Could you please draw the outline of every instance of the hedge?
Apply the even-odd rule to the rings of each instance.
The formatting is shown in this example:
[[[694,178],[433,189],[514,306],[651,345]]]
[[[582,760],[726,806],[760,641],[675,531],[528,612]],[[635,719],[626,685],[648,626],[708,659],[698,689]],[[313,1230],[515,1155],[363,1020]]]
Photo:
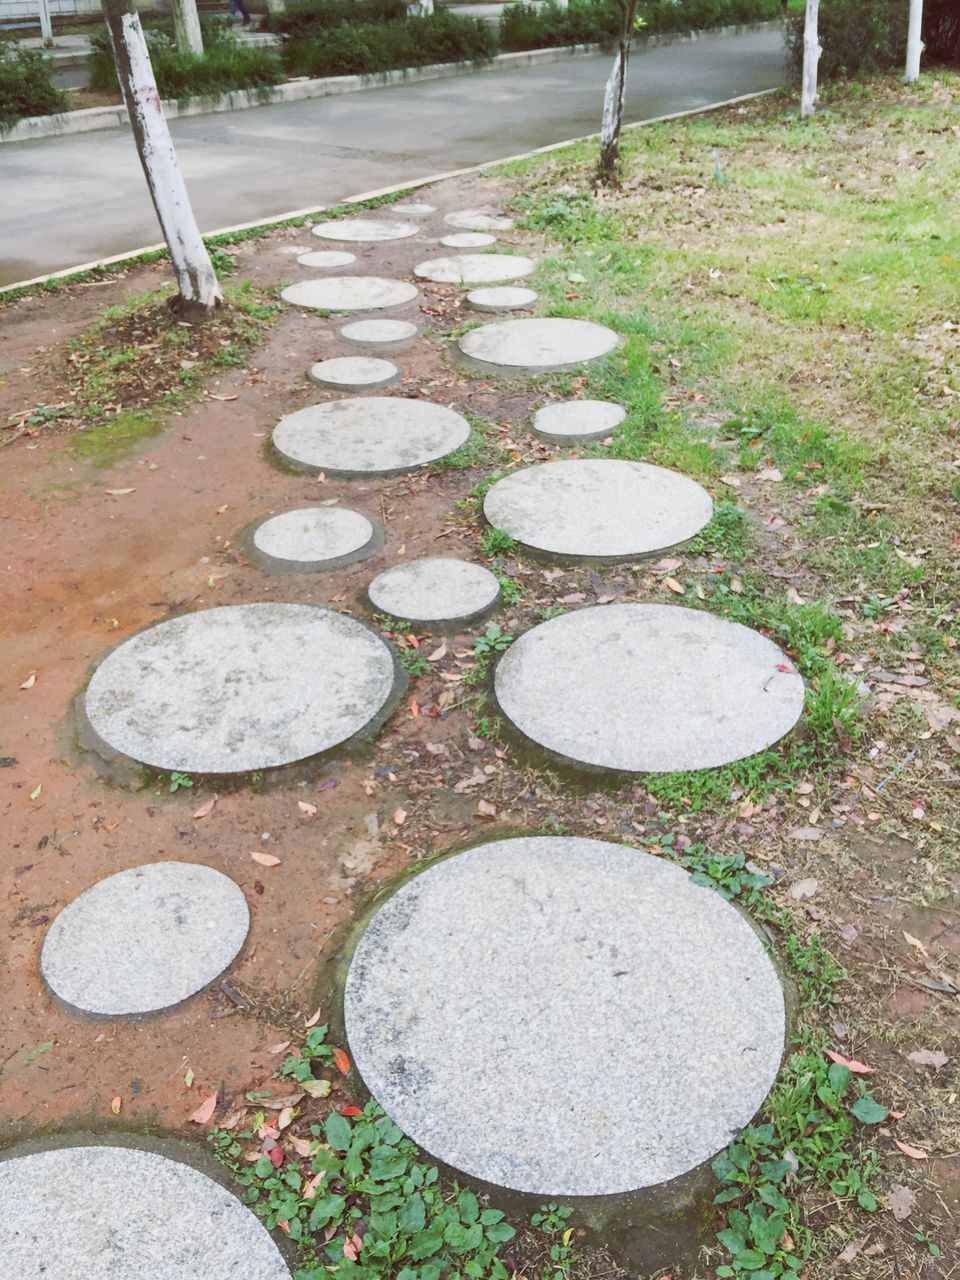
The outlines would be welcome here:
[[[239,44],[223,22],[202,23],[205,50],[202,55],[178,53],[171,29],[165,26],[149,29],[145,34],[160,98],[183,99],[215,95],[235,90],[273,87],[284,80],[283,66],[276,51]],[[106,93],[119,93],[116,69],[108,36],[105,30],[92,37],[93,52],[90,64],[90,89]]]
[[[909,7],[905,0],[833,0],[820,9],[818,28],[823,53],[819,65],[819,77],[825,80],[837,75],[873,72],[903,65],[905,58]],[[960,63],[960,0],[926,0],[923,16],[922,37],[926,46],[924,63]],[[804,15],[798,14],[789,18],[786,37],[789,62],[797,75],[802,71]]]
[[[285,40],[281,52],[285,68],[291,76],[318,76],[373,73],[385,70],[447,62],[487,60],[500,51],[496,27],[480,19],[453,15],[442,11],[430,16],[363,24],[343,23],[333,26],[321,38]]]
[[[58,113],[67,110],[66,96],[52,84],[50,62],[38,50],[19,48],[0,41],[0,131],[8,131],[18,120],[28,117]]]

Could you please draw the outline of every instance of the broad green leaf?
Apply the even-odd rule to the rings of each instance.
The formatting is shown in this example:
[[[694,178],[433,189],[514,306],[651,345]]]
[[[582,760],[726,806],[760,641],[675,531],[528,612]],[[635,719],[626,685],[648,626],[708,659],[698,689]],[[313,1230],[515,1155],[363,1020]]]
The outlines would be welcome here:
[[[851,1106],[850,1110],[857,1120],[864,1124],[876,1124],[881,1122],[889,1116],[889,1109],[875,1101],[872,1097],[865,1096],[860,1098]]]
[[[325,1134],[327,1142],[336,1150],[345,1151],[349,1148],[351,1141],[351,1127],[349,1122],[345,1117],[333,1112],[327,1116],[325,1124]]]

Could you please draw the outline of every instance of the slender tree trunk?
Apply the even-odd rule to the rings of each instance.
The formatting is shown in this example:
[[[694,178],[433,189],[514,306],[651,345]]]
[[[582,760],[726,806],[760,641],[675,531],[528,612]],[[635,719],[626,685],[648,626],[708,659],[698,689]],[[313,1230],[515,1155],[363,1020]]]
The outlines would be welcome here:
[[[921,56],[923,45],[921,37],[923,5],[923,0],[910,0],[909,19],[905,76],[905,83],[910,84],[914,83],[919,79]]]
[[[818,22],[819,0],[806,0],[806,7],[803,48],[804,47],[801,99],[801,118],[807,118],[814,113],[818,99],[817,84],[819,60],[822,52],[818,34]]]
[[[139,16],[134,7],[134,0],[104,0],[103,7],[115,59],[121,91],[127,108],[134,139],[161,228],[171,256],[179,288],[179,297],[174,304],[176,310],[188,318],[203,318],[222,303],[222,293],[194,217],[162,108]]]
[[[52,27],[48,0],[39,0],[39,16],[43,43],[45,47],[52,47],[53,43]]]
[[[182,54],[203,54],[203,42],[196,0],[172,0],[172,9],[177,49]]]
[[[266,6],[269,13],[274,14],[282,14],[286,12],[286,5],[285,0],[266,0]]]
[[[625,87],[630,48],[637,5],[637,0],[618,0],[621,17],[621,29],[613,65],[605,87],[600,140],[600,159],[599,176],[602,183],[615,183],[618,178],[620,142],[624,107]]]

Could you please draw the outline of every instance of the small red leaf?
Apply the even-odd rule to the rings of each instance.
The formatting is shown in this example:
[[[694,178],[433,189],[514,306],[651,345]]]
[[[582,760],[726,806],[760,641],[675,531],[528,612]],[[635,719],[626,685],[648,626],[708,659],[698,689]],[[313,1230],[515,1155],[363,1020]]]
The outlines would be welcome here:
[[[348,1054],[342,1049],[338,1047],[333,1047],[332,1051],[335,1065],[343,1076],[349,1073],[351,1066],[350,1060]]]
[[[833,1062],[846,1067],[854,1074],[870,1074],[874,1073],[875,1069],[865,1064],[854,1059],[849,1059],[832,1051],[827,1051],[827,1055],[830,1059]]]
[[[275,1168],[280,1168],[283,1163],[284,1157],[284,1153],[281,1147],[275,1145],[267,1155]]]
[[[344,1117],[355,1117],[363,1115],[362,1109],[353,1106],[349,1106],[340,1110],[339,1114]]]

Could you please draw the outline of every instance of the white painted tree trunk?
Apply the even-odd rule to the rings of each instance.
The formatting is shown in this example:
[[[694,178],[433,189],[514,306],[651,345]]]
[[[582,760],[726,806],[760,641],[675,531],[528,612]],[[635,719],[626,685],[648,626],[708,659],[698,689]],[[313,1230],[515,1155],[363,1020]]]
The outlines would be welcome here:
[[[613,65],[605,87],[600,139],[601,143],[600,160],[601,172],[609,176],[616,174],[619,158],[619,143],[622,124],[627,63],[629,54],[629,38],[618,46]]]
[[[181,54],[203,54],[203,42],[196,0],[172,0],[172,8],[176,42],[178,50]]]
[[[923,7],[923,0],[910,0],[908,35],[905,74],[905,83],[910,84],[914,83],[919,79],[921,58],[923,47],[921,36]]]
[[[104,0],[104,9],[122,93],[128,112],[134,138],[160,225],[170,253],[180,292],[175,308],[186,316],[199,317],[209,313],[223,302],[221,290],[194,217],[161,104],[139,16],[133,6],[135,0]]]
[[[272,14],[282,14],[286,12],[286,7],[285,0],[266,0],[267,11]]]
[[[435,11],[434,4],[434,0],[412,0],[407,7],[408,16],[417,16],[424,17],[433,15]]]
[[[39,0],[39,16],[43,43],[45,47],[52,47],[53,43],[52,27],[48,0]]]
[[[801,118],[807,118],[814,113],[818,99],[817,84],[819,59],[822,53],[818,35],[818,22],[819,0],[806,0],[804,36],[804,48],[801,95]]]

